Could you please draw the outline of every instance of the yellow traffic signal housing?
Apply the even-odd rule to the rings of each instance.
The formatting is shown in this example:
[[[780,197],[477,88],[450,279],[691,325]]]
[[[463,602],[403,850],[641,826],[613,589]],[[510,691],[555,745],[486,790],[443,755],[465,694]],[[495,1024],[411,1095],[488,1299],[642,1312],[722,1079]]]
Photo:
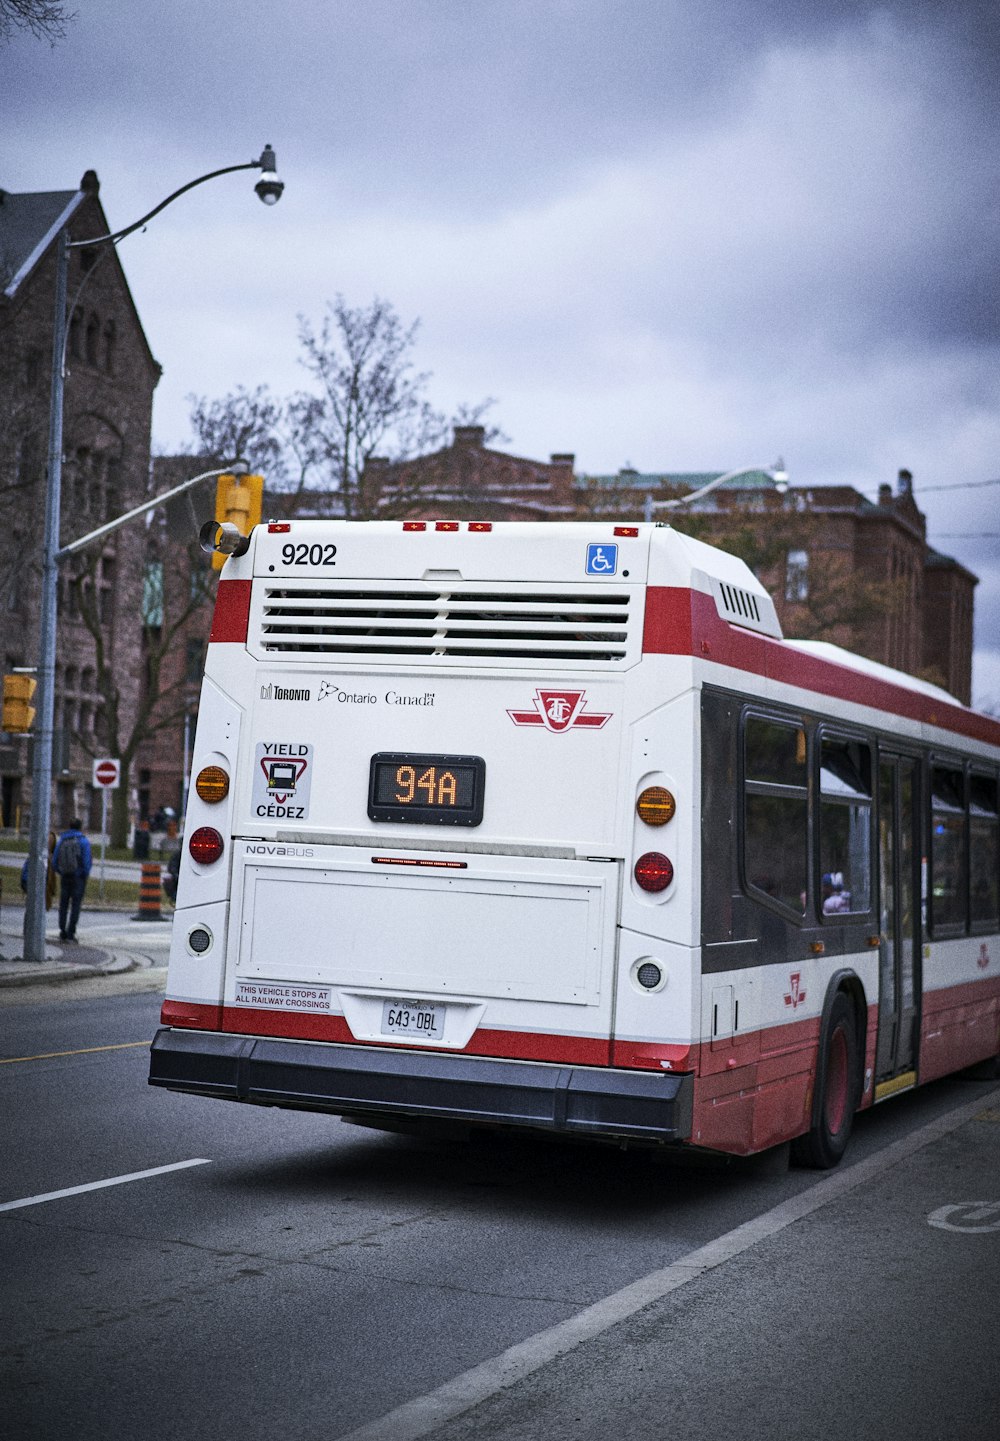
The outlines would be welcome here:
[[[31,704],[36,688],[36,681],[31,675],[21,673],[3,675],[2,730],[9,733],[22,733],[30,731],[34,721],[36,712],[35,707]]]
[[[229,473],[218,477],[216,495],[215,520],[220,523],[228,521],[236,526],[242,535],[246,536],[261,519],[264,478],[260,475],[235,476]],[[212,567],[220,570],[227,556],[218,552],[212,552]]]

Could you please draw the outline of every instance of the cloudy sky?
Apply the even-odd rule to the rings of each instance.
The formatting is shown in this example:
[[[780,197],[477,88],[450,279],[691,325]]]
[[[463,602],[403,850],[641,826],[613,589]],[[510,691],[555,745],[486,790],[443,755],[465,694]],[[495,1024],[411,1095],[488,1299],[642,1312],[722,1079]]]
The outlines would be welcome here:
[[[74,189],[85,168],[97,169],[110,224],[127,225],[188,179],[275,146],[286,195],[268,211],[252,195],[253,173],[219,179],[181,199],[120,251],[153,350],[164,367],[153,423],[161,450],[190,441],[187,398],[265,383],[281,395],[301,387],[296,316],[317,320],[338,291],[354,306],[385,296],[406,320],[422,319],[417,359],[442,410],[489,395],[514,452],[538,458],[573,450],[581,471],[725,469],[784,457],[795,485],[846,482],[869,494],[908,466],[935,545],[978,573],[975,701],[1000,709],[1000,483],[1000,265],[997,162],[1000,8],[996,0],[280,0],[178,0],[161,7],[116,0],[71,0],[79,15],[55,48],[22,34],[0,53],[0,184],[11,191]]]

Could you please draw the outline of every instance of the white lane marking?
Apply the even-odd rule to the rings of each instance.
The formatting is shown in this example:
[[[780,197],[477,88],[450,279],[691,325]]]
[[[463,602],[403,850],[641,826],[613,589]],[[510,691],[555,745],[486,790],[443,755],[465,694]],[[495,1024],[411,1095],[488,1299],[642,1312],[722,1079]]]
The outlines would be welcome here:
[[[928,1223],[932,1226],[940,1229],[971,1234],[1000,1231],[1000,1202],[985,1202],[979,1201],[946,1205],[929,1214]],[[964,1215],[964,1225],[957,1218]]]
[[[662,1269],[654,1271],[551,1328],[538,1333],[470,1369],[437,1388],[340,1437],[336,1441],[417,1441],[495,1394],[515,1384],[689,1282],[745,1252],[772,1235],[878,1177],[919,1150],[975,1119],[983,1104],[983,1097],[929,1124],[867,1160],[831,1174],[800,1195],[786,1201]]]
[[[195,1158],[134,1173],[127,1174],[4,1203],[0,1203],[0,1212],[39,1204],[74,1195],[144,1179],[192,1167],[210,1163],[209,1158]]]

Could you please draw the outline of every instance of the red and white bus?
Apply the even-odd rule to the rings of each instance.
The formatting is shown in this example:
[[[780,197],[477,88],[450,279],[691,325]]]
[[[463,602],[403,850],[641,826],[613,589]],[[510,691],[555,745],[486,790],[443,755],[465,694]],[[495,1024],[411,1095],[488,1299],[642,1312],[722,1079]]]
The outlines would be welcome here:
[[[1000,725],[936,688],[825,644],[783,640],[771,599],[743,562],[662,525],[448,522],[290,521],[259,526],[222,570],[203,683],[162,1026],[152,1044],[151,1084],[251,1103],[321,1110],[388,1127],[430,1119],[647,1143],[683,1143],[743,1155],[792,1139],[800,1158],[827,1167],[841,1158],[856,1109],[1000,1053]]]

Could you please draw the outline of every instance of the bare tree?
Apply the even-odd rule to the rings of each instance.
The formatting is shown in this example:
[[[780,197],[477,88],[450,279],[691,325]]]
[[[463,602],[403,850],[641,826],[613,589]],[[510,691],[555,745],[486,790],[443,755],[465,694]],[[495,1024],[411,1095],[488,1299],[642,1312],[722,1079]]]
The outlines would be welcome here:
[[[191,423],[197,439],[197,455],[213,468],[220,468],[240,461],[248,463],[252,471],[265,474],[272,485],[281,480],[285,474],[287,443],[285,405],[272,397],[267,387],[261,384],[252,392],[241,386],[226,397],[214,400],[190,395],[188,399],[192,406]]]
[[[91,753],[117,756],[121,764],[121,784],[112,797],[110,840],[114,847],[127,845],[129,822],[130,773],[142,744],[162,729],[176,729],[188,709],[190,681],[186,668],[183,643],[189,623],[200,609],[210,604],[214,590],[214,576],[194,540],[187,547],[163,541],[162,527],[151,527],[144,570],[141,622],[143,633],[143,676],[133,703],[125,701],[121,670],[114,655],[99,583],[100,549],[90,555],[69,582],[75,593],[74,610],[92,638],[95,669],[95,687],[101,701],[92,738],[82,734],[78,738]]]
[[[300,316],[302,363],[315,382],[316,391],[293,396],[288,408],[296,453],[305,474],[317,476],[325,487],[335,493],[344,517],[351,519],[386,517],[385,497],[361,482],[367,465],[376,456],[399,462],[444,446],[453,422],[431,405],[425,393],[431,374],[415,370],[413,356],[419,321],[405,327],[390,302],[377,298],[367,307],[350,308],[340,294],[329,305],[318,331]],[[474,407],[459,407],[459,424],[477,420],[494,402],[487,400]]]
[[[377,297],[369,306],[351,308],[341,295],[328,304],[319,328],[299,317],[301,362],[315,384],[284,401],[275,399],[263,385],[252,391],[241,388],[215,401],[192,396],[192,421],[199,457],[221,466],[244,460],[267,477],[269,493],[284,492],[283,513],[292,514],[303,504],[314,504],[317,493],[328,493],[336,509],[348,519],[384,518],[405,512],[434,481],[427,471],[412,476],[397,471],[387,492],[363,477],[374,456],[392,462],[410,459],[447,445],[453,425],[479,424],[494,401],[460,405],[451,418],[433,407],[425,394],[431,375],[416,370],[413,358],[419,322],[405,326],[390,303]],[[484,426],[486,441],[506,438],[496,426]]]
[[[64,38],[68,24],[77,18],[77,12],[68,10],[62,0],[0,0],[0,42],[12,40],[15,30],[26,30],[36,38],[49,40],[52,45]]]

